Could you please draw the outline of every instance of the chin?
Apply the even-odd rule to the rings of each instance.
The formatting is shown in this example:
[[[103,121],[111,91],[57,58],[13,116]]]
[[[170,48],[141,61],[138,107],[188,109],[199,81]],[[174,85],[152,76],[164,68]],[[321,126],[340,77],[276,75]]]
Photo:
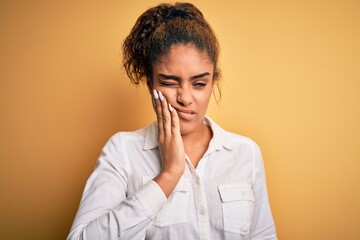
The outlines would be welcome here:
[[[193,122],[191,123],[188,122],[186,123],[181,122],[181,119],[180,122],[180,131],[181,135],[185,135],[193,132],[196,130],[196,123]]]

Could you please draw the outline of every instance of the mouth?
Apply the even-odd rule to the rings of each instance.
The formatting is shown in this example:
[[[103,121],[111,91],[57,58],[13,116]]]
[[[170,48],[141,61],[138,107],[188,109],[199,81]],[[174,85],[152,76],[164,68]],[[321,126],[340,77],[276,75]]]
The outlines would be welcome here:
[[[192,120],[195,116],[196,115],[194,111],[184,110],[179,109],[175,108],[176,112],[177,111],[179,118],[183,119],[184,120]]]

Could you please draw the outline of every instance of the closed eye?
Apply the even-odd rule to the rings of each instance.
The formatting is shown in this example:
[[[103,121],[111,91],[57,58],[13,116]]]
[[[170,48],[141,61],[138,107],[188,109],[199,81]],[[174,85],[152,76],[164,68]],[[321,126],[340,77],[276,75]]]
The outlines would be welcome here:
[[[176,82],[164,81],[160,81],[160,86],[169,87],[173,87],[178,86],[178,83]]]

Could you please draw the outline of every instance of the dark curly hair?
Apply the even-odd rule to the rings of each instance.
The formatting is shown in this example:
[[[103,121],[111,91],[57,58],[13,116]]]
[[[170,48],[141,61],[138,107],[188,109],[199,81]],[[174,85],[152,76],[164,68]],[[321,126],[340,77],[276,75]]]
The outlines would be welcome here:
[[[214,65],[213,80],[218,80],[220,73],[217,65],[219,53],[219,43],[212,29],[204,17],[200,10],[190,3],[176,3],[174,4],[161,4],[146,11],[138,18],[128,37],[125,40],[123,44],[123,65],[132,83],[137,84],[145,81],[150,89],[152,85],[152,72],[153,64],[158,62],[160,58],[168,53],[173,45],[180,44],[193,45],[200,51],[205,51]]]

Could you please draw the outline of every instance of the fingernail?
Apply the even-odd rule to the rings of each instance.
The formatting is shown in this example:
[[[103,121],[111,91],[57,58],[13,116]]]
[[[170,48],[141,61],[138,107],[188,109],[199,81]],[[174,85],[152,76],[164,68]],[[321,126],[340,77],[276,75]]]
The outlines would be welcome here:
[[[169,106],[169,110],[172,112],[174,110],[170,103],[167,105]]]
[[[156,90],[154,88],[153,93],[153,95],[156,100],[160,97],[159,96]]]
[[[160,91],[159,92],[159,97],[161,101],[163,101],[164,97]]]

